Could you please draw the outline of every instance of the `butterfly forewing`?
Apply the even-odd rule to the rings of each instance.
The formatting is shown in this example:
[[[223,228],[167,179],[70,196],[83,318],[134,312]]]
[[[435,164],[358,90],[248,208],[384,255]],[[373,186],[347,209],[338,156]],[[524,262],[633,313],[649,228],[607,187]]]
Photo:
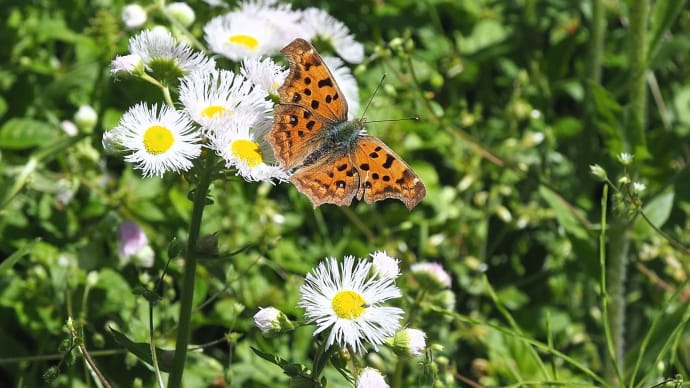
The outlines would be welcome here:
[[[273,146],[276,160],[285,168],[290,169],[302,164],[305,158],[316,150],[323,141],[325,133],[323,130],[324,123],[314,117],[314,115],[307,109],[299,106],[283,104],[275,105],[274,122],[273,129],[266,136],[267,141]]]
[[[360,187],[357,194],[357,198],[369,203],[388,198],[395,198],[401,200],[409,210],[413,208],[425,197],[426,190],[422,181],[403,160],[380,140],[371,136],[361,136],[354,152],[353,161],[360,175]]]
[[[302,39],[297,39],[281,50],[288,58],[290,62],[290,72],[285,82],[279,89],[280,103],[296,104],[304,107],[328,121],[334,123],[347,120],[347,103],[342,93],[336,83],[330,71],[323,60],[310,43]]]
[[[349,206],[360,188],[360,175],[351,160],[350,155],[347,154],[333,159],[325,158],[311,165],[300,168],[295,172],[291,178],[291,182],[296,186],[298,190],[311,199],[313,206],[316,207],[326,203],[330,203],[340,206]]]

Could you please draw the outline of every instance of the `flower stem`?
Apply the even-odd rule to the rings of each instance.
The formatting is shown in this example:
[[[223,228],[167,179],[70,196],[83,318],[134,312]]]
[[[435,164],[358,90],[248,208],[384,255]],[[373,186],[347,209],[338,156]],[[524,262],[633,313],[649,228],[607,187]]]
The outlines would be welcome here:
[[[630,50],[629,54],[631,79],[630,79],[629,102],[629,119],[623,129],[627,132],[625,136],[629,144],[630,149],[639,160],[645,159],[649,156],[647,151],[645,134],[646,108],[646,95],[647,85],[646,81],[647,63],[647,54],[646,50],[647,38],[647,20],[650,10],[649,0],[633,0],[630,15]]]
[[[180,309],[175,352],[172,371],[168,381],[168,388],[179,388],[181,384],[191,332],[190,327],[193,304],[197,258],[196,248],[199,237],[202,218],[204,208],[207,203],[206,199],[213,173],[213,169],[206,165],[201,167],[197,185],[193,192],[193,207],[189,230],[180,303]]]

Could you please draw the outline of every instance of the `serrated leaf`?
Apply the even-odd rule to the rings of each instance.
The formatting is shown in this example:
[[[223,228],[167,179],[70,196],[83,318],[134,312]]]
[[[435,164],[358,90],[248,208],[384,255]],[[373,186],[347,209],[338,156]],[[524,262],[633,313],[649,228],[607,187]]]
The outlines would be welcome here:
[[[604,137],[609,154],[614,158],[624,151],[624,140],[621,121],[623,109],[610,92],[600,85],[593,82],[588,82],[588,86],[592,92],[594,111],[594,124],[599,130],[602,136]]]

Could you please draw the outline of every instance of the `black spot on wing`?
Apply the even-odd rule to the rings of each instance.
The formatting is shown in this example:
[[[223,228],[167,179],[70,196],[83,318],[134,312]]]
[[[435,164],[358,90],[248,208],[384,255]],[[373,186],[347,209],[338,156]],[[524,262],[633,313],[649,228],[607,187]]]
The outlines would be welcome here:
[[[391,167],[393,162],[395,159],[392,155],[388,154],[387,153],[385,164],[384,162],[383,167],[388,169],[389,168]]]
[[[331,79],[330,78],[326,78],[319,81],[318,82],[318,87],[321,88],[328,86],[329,87],[333,87],[333,83]]]

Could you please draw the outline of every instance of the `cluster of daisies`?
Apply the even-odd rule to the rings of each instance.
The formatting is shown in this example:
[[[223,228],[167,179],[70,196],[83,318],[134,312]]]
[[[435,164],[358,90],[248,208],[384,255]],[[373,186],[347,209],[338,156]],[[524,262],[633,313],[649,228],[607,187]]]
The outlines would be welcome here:
[[[129,54],[115,58],[111,64],[111,73],[118,78],[129,76],[137,77],[161,88],[165,102],[161,104],[138,103],[125,112],[116,127],[103,134],[103,145],[107,151],[121,154],[147,177],[189,171],[204,149],[208,149],[223,159],[227,168],[234,170],[247,181],[286,181],[289,173],[276,166],[271,146],[264,141],[264,136],[272,125],[273,102],[278,100],[277,91],[287,77],[288,69],[274,62],[272,57],[280,55],[280,50],[297,37],[328,43],[339,57],[324,57],[349,104],[352,112],[356,112],[358,104],[358,87],[344,60],[352,64],[363,61],[363,46],[355,40],[345,25],[325,12],[315,8],[296,10],[275,0],[248,0],[240,3],[237,9],[212,19],[203,28],[205,41],[211,56],[195,50],[187,42],[179,40],[162,25],[141,31],[129,39]],[[143,26],[148,20],[144,8],[132,5],[123,10],[123,18],[128,29]],[[195,19],[190,8],[171,3],[167,12],[187,13],[177,19],[192,24]],[[239,72],[219,68],[220,57],[238,64]]]
[[[388,301],[401,297],[401,292],[395,283],[400,274],[399,261],[382,251],[371,253],[371,259],[357,259],[349,255],[341,262],[332,257],[324,260],[308,274],[302,287],[299,305],[305,310],[305,318],[308,323],[315,324],[314,336],[323,335],[323,345],[326,349],[335,346],[356,355],[364,352],[368,343],[378,352],[378,346],[384,344],[391,347],[396,353],[407,356],[421,356],[426,350],[426,335],[422,330],[400,326],[405,312],[400,308],[383,305]],[[442,290],[451,287],[451,278],[440,264],[424,262],[411,266],[411,276],[428,290]],[[259,310],[254,317],[255,324],[265,336],[273,336],[294,330],[295,326],[284,313],[274,307],[268,307]],[[383,375],[375,369],[367,367],[357,373],[357,387],[388,387]]]

